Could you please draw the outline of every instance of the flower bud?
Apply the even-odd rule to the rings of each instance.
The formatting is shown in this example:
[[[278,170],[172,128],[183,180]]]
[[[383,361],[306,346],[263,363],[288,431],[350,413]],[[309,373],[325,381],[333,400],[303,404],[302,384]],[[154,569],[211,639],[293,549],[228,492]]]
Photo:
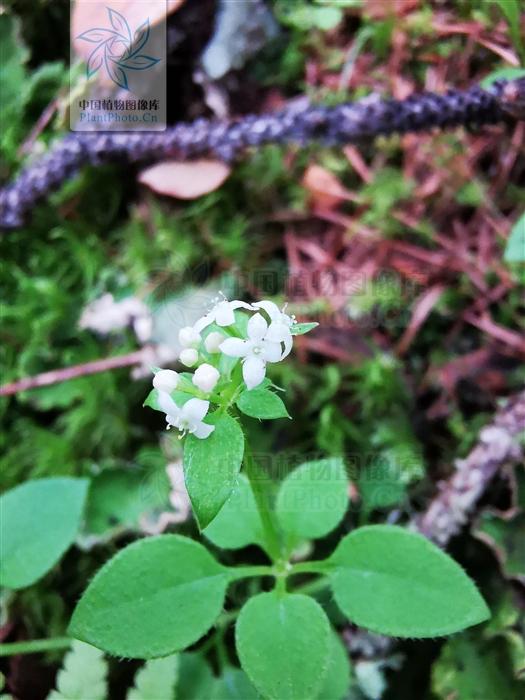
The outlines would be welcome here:
[[[218,370],[210,364],[204,363],[197,368],[192,379],[194,385],[203,392],[208,393],[212,391],[215,387],[220,378],[220,374]]]
[[[206,338],[204,342],[205,348],[209,353],[216,353],[220,352],[219,345],[225,340],[225,336],[221,333],[217,331],[212,331]]]
[[[188,367],[192,367],[197,363],[198,359],[198,353],[196,349],[192,348],[186,348],[181,351],[179,358],[182,363],[183,364]]]
[[[172,370],[161,370],[156,373],[153,379],[153,385],[155,389],[165,392],[169,393],[174,390],[177,386],[179,381],[179,377],[178,373]]]
[[[178,336],[179,341],[183,348],[196,348],[199,344],[201,340],[200,334],[191,326],[187,326],[180,329]]]

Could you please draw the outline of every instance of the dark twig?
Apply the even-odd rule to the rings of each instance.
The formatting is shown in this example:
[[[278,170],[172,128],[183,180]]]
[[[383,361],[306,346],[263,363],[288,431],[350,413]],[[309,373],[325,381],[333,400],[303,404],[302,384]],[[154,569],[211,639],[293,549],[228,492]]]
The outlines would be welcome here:
[[[493,124],[509,119],[525,119],[525,78],[512,81],[498,81],[486,90],[477,86],[465,91],[452,90],[442,95],[428,92],[414,95],[404,100],[384,100],[374,96],[333,107],[306,105],[294,106],[272,114],[250,115],[231,122],[222,122],[200,119],[192,123],[176,125],[163,132],[95,133],[71,133],[61,140],[43,157],[23,170],[16,180],[0,192],[0,226],[6,228],[18,227],[39,200],[53,191],[85,165],[97,165],[110,162],[133,163],[146,163],[168,158],[183,160],[210,155],[229,162],[238,157],[245,149],[271,143],[305,143],[317,141],[327,145],[340,145],[367,142],[381,135]]]

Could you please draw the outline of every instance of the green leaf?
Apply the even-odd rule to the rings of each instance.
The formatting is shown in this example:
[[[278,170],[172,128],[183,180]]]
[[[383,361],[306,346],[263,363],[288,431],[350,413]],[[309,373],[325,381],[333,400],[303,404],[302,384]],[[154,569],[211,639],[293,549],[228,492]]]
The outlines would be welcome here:
[[[203,529],[208,526],[227,500],[236,484],[244,453],[244,437],[238,422],[228,415],[215,413],[210,416],[208,422],[217,426],[209,437],[203,440],[197,438],[192,435],[187,436],[184,446],[184,466],[185,482],[199,527]]]
[[[513,80],[525,77],[525,69],[514,67],[506,67],[504,68],[498,69],[492,72],[483,79],[480,84],[482,88],[487,89],[496,81],[501,80]]]
[[[525,262],[525,212],[514,225],[507,241],[503,259],[507,262]]]
[[[264,541],[263,528],[253,493],[248,480],[244,474],[239,474],[237,483],[227,501],[212,522],[204,529],[203,534],[214,544],[219,547],[229,549],[239,549],[253,543],[263,546]]]
[[[484,542],[492,549],[500,564],[505,577],[518,579],[525,586],[525,513],[518,513],[504,517],[488,510],[479,515],[474,533],[477,538]]]
[[[317,538],[322,537],[335,528],[343,517],[348,505],[348,481],[343,460],[337,457],[306,462],[289,474],[280,486],[276,502],[275,512],[283,530],[294,538]]]
[[[488,619],[490,612],[476,587],[457,563],[437,547],[420,535],[395,526],[375,525],[357,529],[342,540],[328,562],[336,567],[331,580],[336,602],[347,617],[356,624],[382,634],[403,637],[432,637],[450,634]]]
[[[261,697],[247,676],[242,670],[234,668],[227,668],[221,677],[215,681],[212,692],[208,697],[212,700],[261,700]]]
[[[357,479],[358,489],[362,504],[362,509],[366,515],[377,509],[388,508],[399,504],[406,498],[407,486],[407,478],[403,478],[404,475],[400,473],[400,465],[406,464],[408,460],[401,457],[396,459],[398,450],[393,449],[389,450],[383,450],[377,454],[372,463],[361,465]]]
[[[184,648],[195,642],[207,632],[221,611],[228,582],[228,573],[203,546],[187,538],[175,535],[163,535],[138,541],[125,548],[103,566],[88,586],[74,612],[69,631],[71,635],[99,647],[114,655],[136,658],[151,658],[167,655]]]
[[[432,667],[432,690],[438,700],[489,700],[514,700],[525,695],[525,683],[515,680],[507,646],[502,638],[484,639],[479,635],[472,631],[451,639],[442,647],[441,654]]]
[[[21,87],[25,84],[26,78],[25,64],[29,58],[29,52],[22,40],[21,36],[20,19],[4,12],[0,17],[0,38],[2,46],[2,70],[0,74],[0,94],[2,95],[3,109],[2,122],[5,129],[4,119],[9,115],[17,114],[15,109],[21,101],[23,94]]]
[[[241,665],[264,698],[279,700],[308,700],[317,697],[329,663],[330,629],[325,613],[316,601],[307,596],[295,594],[283,594],[273,591],[268,593],[262,593],[250,599],[242,609],[236,625],[236,645]]]
[[[313,29],[318,29],[324,31],[328,31],[335,28],[342,21],[343,13],[339,7],[335,6],[329,6],[321,7],[296,3],[290,3],[290,7],[283,19],[293,26],[305,31]]]
[[[320,691],[317,696],[318,700],[341,700],[347,696],[350,685],[350,676],[351,672],[349,655],[341,640],[332,628],[330,638],[330,646],[328,668]]]
[[[307,323],[297,323],[291,326],[291,334],[295,336],[305,334],[317,327],[319,324],[316,322],[311,322]]]
[[[287,417],[290,418],[285,405],[278,395],[267,389],[255,388],[257,389],[248,390],[243,392],[237,402],[237,406],[245,415],[256,418],[263,419],[274,419]]]
[[[101,650],[75,639],[72,644],[71,649],[64,657],[62,668],[58,673],[56,681],[56,689],[50,693],[47,700],[86,700],[104,700],[107,696],[107,679],[108,665]]]
[[[134,528],[138,526],[140,515],[146,511],[149,504],[144,501],[144,475],[137,471],[127,471],[121,469],[108,469],[95,476],[92,481],[86,511],[85,531],[90,534],[99,535],[107,534],[122,526],[130,528]]]
[[[205,659],[199,654],[194,652],[187,652],[179,655],[180,660],[179,667],[179,677],[175,696],[177,700],[208,700],[211,695],[214,682],[213,674],[209,665]]]
[[[494,3],[498,5],[501,11],[506,18],[509,25],[510,34],[515,48],[522,58],[525,58],[525,51],[521,36],[521,17],[520,4],[519,0],[493,0]]]
[[[16,589],[31,585],[50,570],[74,541],[79,529],[89,483],[86,479],[62,478],[48,478],[27,482],[7,492],[0,497],[0,550],[2,554],[0,565],[0,582],[4,587]]]
[[[149,660],[145,664],[137,673],[134,680],[134,687],[129,690],[127,694],[127,700],[174,700],[178,673],[179,656],[177,654],[162,658]]]

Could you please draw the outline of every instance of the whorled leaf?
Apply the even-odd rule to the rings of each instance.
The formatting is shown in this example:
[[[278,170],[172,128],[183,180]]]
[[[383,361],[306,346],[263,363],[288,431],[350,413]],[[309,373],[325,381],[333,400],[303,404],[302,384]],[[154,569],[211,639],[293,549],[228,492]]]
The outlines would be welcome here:
[[[432,690],[438,700],[448,700],[452,697],[456,700],[515,700],[525,694],[525,682],[521,682],[513,678],[511,663],[505,644],[498,639],[487,640],[473,631],[450,639],[443,647],[439,657],[432,667]]]
[[[179,655],[179,668],[178,681],[175,696],[176,700],[203,700],[210,698],[214,684],[214,677],[210,666],[202,654],[195,652],[184,652]]]
[[[201,529],[206,528],[217,515],[231,494],[236,484],[244,453],[244,436],[238,422],[227,414],[221,414],[217,412],[209,416],[205,422],[215,425],[215,429],[207,439],[199,439],[191,435],[187,435],[184,446],[184,472],[186,485],[196,519]]]
[[[288,475],[281,485],[276,499],[275,512],[282,529],[292,538],[319,538],[327,534],[339,524],[348,506],[348,482],[343,459],[334,457],[304,463]]]
[[[356,624],[382,634],[403,637],[432,637],[451,634],[487,619],[490,613],[476,586],[455,561],[422,536],[396,526],[377,525],[358,528],[342,540],[328,561],[333,568],[331,582],[336,601],[344,614]]]
[[[317,322],[308,322],[304,323],[295,323],[291,328],[291,334],[295,336],[305,334],[309,332],[315,328],[319,325]]]
[[[79,530],[85,504],[89,482],[85,479],[79,479],[62,477],[41,479],[26,482],[0,496],[0,582],[3,587],[18,589],[31,585],[50,570],[73,542]]]
[[[228,667],[224,671],[221,677],[215,680],[209,696],[210,700],[263,700],[246,674],[241,670],[236,668]]]
[[[207,632],[221,611],[229,579],[228,570],[219,564],[203,546],[187,538],[175,535],[163,535],[140,540],[126,547],[104,565],[88,586],[74,612],[69,631],[72,636],[94,645],[114,655],[136,658],[153,658],[173,653],[192,644]]]
[[[347,697],[351,681],[351,670],[349,653],[337,633],[332,629],[330,635],[330,646],[328,668],[320,691],[317,696],[317,700],[342,700]]]
[[[272,700],[313,700],[318,697],[329,663],[330,647],[330,628],[326,615],[318,603],[308,596],[296,594],[282,594],[276,591],[253,596],[241,610],[236,627],[236,646],[242,667],[261,694]]]
[[[229,549],[239,549],[252,544],[263,546],[264,541],[263,528],[253,493],[248,480],[243,474],[239,474],[237,483],[228,499],[217,515],[204,530],[203,534],[214,544],[219,547]]]
[[[268,389],[264,388],[257,388],[244,391],[236,402],[237,406],[241,412],[250,417],[261,419],[267,419],[290,418],[285,405],[279,396]]]

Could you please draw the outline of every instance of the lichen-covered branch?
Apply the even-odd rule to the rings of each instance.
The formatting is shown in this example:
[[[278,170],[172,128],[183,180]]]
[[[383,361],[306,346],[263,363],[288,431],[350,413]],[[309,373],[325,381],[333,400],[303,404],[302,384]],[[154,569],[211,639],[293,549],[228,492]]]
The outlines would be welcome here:
[[[505,464],[518,462],[524,458],[523,450],[518,437],[525,438],[525,390],[507,402],[506,406],[497,412],[493,422],[481,430],[477,444],[465,459],[456,461],[456,471],[449,479],[438,484],[439,492],[426,509],[424,513],[413,521],[413,527],[440,546],[446,546],[450,539],[458,533],[468,520],[469,516],[495,475]]]
[[[109,162],[134,163],[148,163],[168,158],[186,160],[209,154],[229,162],[238,157],[245,149],[271,143],[293,143],[303,144],[315,141],[328,145],[366,142],[383,135],[499,123],[505,119],[525,118],[525,78],[513,81],[498,81],[486,90],[477,86],[465,91],[452,90],[442,95],[428,92],[414,95],[404,100],[384,100],[374,96],[332,107],[300,104],[271,114],[251,115],[229,122],[201,119],[191,123],[181,123],[162,132],[94,133],[71,133],[56,144],[49,152],[22,171],[15,181],[0,192],[0,226],[4,228],[19,227],[38,201],[57,188],[86,164],[96,165]]]

